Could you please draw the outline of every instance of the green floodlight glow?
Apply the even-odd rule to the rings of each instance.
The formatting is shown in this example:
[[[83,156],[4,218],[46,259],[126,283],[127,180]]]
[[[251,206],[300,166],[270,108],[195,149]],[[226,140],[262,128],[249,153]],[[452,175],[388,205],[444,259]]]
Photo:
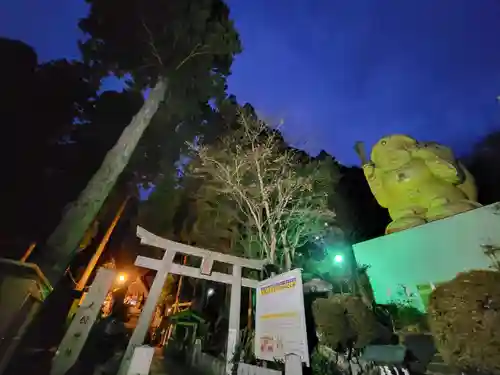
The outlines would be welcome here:
[[[335,263],[339,264],[343,262],[343,260],[344,260],[342,255],[338,254],[336,256],[335,254],[334,261]]]

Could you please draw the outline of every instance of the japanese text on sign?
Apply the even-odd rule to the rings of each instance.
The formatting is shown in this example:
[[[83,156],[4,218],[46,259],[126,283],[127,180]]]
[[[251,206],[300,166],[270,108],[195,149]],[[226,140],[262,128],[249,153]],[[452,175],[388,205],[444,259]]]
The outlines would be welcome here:
[[[296,279],[295,277],[287,280],[284,280],[266,287],[260,289],[260,293],[261,295],[273,293],[280,291],[284,289],[287,289],[295,287],[296,283]]]

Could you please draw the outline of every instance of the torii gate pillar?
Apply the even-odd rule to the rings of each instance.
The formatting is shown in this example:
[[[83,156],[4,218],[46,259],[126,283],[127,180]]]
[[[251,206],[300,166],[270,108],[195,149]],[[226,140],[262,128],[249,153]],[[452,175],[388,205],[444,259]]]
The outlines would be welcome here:
[[[141,240],[142,244],[164,249],[165,253],[161,260],[138,256],[135,262],[136,266],[157,270],[157,272],[136,327],[128,344],[118,375],[126,375],[135,347],[142,345],[150,324],[156,306],[160,296],[166,279],[169,273],[215,281],[231,285],[231,292],[229,322],[228,341],[226,356],[226,373],[231,375],[231,363],[239,337],[241,298],[241,286],[256,288],[258,284],[257,280],[242,278],[242,268],[248,268],[260,271],[264,267],[265,261],[242,258],[215,252],[178,243],[155,235],[137,226],[137,235]],[[172,263],[177,252],[202,258],[201,269]],[[225,274],[211,271],[214,261],[233,265],[232,275]]]

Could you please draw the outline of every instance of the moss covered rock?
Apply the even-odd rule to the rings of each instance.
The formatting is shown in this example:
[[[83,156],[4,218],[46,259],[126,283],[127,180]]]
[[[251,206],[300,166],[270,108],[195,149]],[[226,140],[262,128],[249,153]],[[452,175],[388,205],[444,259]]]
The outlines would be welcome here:
[[[500,374],[500,272],[494,271],[470,271],[459,275],[454,279],[437,287],[431,294],[428,309],[429,326],[435,340],[437,347],[445,362],[461,371],[468,373]]]

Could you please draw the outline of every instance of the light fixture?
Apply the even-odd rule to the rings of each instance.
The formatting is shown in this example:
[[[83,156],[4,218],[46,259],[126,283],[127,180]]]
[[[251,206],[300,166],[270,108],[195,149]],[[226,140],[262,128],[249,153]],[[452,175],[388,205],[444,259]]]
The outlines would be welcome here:
[[[214,289],[213,288],[209,288],[207,292],[207,296],[210,297],[215,293]]]
[[[343,261],[344,260],[342,255],[338,254],[334,256],[334,262],[338,264],[342,263]]]
[[[127,279],[127,278],[126,274],[122,273],[120,273],[117,278],[117,282],[120,284],[123,284]]]

